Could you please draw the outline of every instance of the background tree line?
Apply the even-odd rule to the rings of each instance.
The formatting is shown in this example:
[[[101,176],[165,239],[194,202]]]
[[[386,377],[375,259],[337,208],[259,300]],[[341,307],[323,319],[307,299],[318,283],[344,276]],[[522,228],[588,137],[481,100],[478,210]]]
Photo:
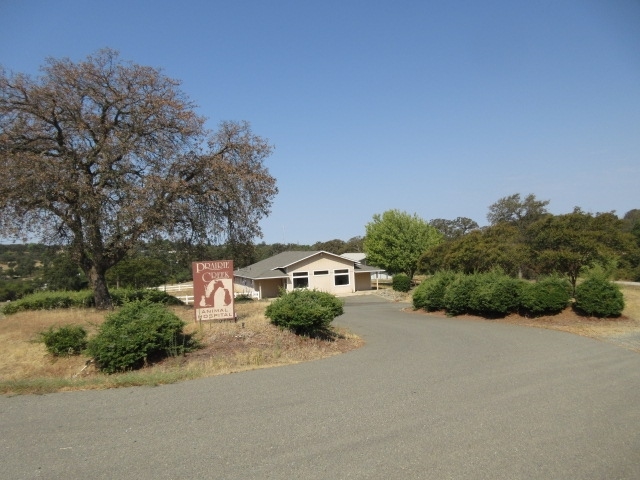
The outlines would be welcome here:
[[[567,276],[575,288],[577,279],[583,269],[598,266],[605,269],[612,278],[620,280],[640,281],[640,209],[629,210],[621,219],[614,212],[588,213],[577,207],[569,214],[551,215],[546,208],[550,201],[538,201],[532,193],[523,199],[518,193],[499,200],[490,206],[487,218],[490,224],[482,229],[476,226],[461,233],[461,229],[442,229],[444,241],[438,245],[424,252],[418,260],[418,271],[428,274],[446,270],[466,273],[485,272],[498,268],[513,276],[532,279],[544,274],[559,273]],[[441,225],[450,226],[447,221],[438,219],[429,222],[441,230]]]
[[[236,268],[241,268],[287,250],[323,250],[337,254],[363,251],[363,237],[355,237],[346,241],[335,239],[310,245],[293,243],[253,244],[192,245],[188,243],[163,240],[140,242],[117,264],[108,271],[106,277],[109,288],[143,288],[192,281],[191,265],[193,261],[225,259],[232,259]],[[73,260],[68,249],[63,246],[52,246],[32,243],[0,245],[0,301],[14,300],[36,290],[60,290],[77,291],[88,287],[88,282],[84,273]]]
[[[366,229],[367,235],[346,240],[334,239],[311,244],[230,242],[215,245],[199,244],[168,240],[140,241],[105,275],[109,287],[141,288],[191,281],[191,262],[206,259],[232,259],[237,269],[288,250],[324,250],[338,255],[353,252],[367,252],[368,263],[387,268],[391,273],[430,274],[445,270],[467,273],[488,272],[497,268],[514,277],[534,279],[543,274],[558,273],[567,276],[574,286],[580,273],[586,268],[597,266],[606,270],[610,277],[619,280],[640,281],[640,209],[634,209],[619,217],[614,212],[588,213],[577,207],[569,214],[553,215],[547,211],[548,201],[539,201],[533,194],[525,197],[515,194],[499,200],[490,206],[487,216],[490,225],[481,228],[472,218],[460,217],[452,220],[434,219],[427,222],[415,216],[393,210],[376,216]],[[89,286],[84,273],[73,260],[67,247],[39,244],[0,245],[0,300],[12,300],[37,289],[64,290],[78,290]]]

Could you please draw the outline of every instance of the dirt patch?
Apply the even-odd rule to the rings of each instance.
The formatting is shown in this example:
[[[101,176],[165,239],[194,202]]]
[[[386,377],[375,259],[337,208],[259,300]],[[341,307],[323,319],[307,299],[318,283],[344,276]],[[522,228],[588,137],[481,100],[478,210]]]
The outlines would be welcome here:
[[[516,314],[511,314],[503,318],[487,319],[483,317],[470,315],[462,315],[454,317],[449,317],[453,320],[460,319],[504,323],[523,326],[549,329],[563,331],[607,342],[640,353],[640,321],[623,315],[616,318],[604,318],[591,317],[578,314],[570,307],[557,314],[538,317],[528,317]],[[446,317],[446,312],[431,312],[417,311],[410,308],[405,309],[413,313]]]

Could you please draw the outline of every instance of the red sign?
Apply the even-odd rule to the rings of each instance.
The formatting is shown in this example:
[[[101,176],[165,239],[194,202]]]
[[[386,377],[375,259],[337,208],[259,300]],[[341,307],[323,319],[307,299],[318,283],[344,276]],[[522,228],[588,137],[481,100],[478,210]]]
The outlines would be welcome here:
[[[229,320],[235,319],[233,287],[233,260],[218,260],[214,261],[192,262],[195,317],[197,322],[206,321]]]

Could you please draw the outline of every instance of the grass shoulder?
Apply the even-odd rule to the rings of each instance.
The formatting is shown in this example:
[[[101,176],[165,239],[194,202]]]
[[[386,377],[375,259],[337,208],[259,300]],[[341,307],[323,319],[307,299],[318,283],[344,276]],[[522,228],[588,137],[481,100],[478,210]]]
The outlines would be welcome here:
[[[23,311],[0,318],[0,344],[4,345],[0,353],[0,394],[8,395],[25,394],[39,394],[75,390],[100,389],[134,386],[154,386],[192,379],[316,360],[359,348],[364,343],[360,338],[341,328],[331,327],[334,333],[331,338],[314,338],[296,335],[290,331],[273,326],[263,313],[269,302],[255,301],[237,304],[238,322],[228,322],[195,324],[192,309],[181,305],[168,308],[186,322],[185,333],[195,335],[202,348],[147,365],[142,369],[109,375],[99,372],[86,356],[55,357],[47,353],[45,346],[39,339],[41,331],[70,324],[82,326],[92,336],[105,319],[105,312],[93,309],[79,308],[38,311]]]

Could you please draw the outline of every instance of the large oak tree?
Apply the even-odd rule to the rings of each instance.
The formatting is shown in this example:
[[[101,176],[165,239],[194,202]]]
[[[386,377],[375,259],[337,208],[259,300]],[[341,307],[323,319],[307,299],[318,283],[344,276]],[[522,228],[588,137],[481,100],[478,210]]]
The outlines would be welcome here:
[[[73,259],[85,273],[94,292],[97,306],[105,309],[112,305],[104,276],[107,270],[117,264],[139,240],[161,237],[199,241],[213,238],[244,244],[261,234],[258,221],[269,213],[272,201],[277,192],[275,181],[262,162],[273,150],[266,140],[253,134],[247,123],[225,122],[213,133],[206,131],[203,118],[194,113],[195,106],[180,88],[180,83],[154,68],[121,61],[117,52],[106,48],[78,63],[67,59],[48,59],[37,78],[0,70],[0,234],[7,236],[39,237],[48,242],[66,244]]]

